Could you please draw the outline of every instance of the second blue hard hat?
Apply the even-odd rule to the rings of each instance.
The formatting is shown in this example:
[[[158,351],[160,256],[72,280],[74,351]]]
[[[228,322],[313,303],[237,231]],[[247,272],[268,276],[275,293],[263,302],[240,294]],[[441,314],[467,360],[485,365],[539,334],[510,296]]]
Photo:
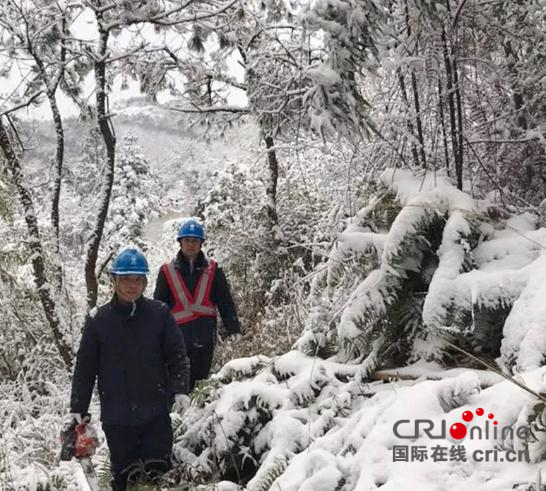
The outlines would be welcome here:
[[[196,220],[190,219],[183,223],[178,232],[177,236],[177,240],[184,238],[195,238],[205,241],[205,231],[202,225]]]

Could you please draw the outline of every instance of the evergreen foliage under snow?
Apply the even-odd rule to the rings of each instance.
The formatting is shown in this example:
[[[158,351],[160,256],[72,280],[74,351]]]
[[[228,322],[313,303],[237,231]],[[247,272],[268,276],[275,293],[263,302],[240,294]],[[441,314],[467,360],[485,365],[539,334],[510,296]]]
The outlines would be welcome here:
[[[541,250],[536,243],[546,231],[534,229],[531,215],[512,217],[496,229],[491,225],[492,203],[480,202],[457,190],[443,176],[415,175],[399,170],[384,171],[380,193],[348,221],[347,229],[341,233],[328,258],[317,266],[312,290],[308,298],[305,330],[292,351],[274,358],[256,356],[227,363],[195,396],[194,405],[183,421],[176,442],[176,455],[186,480],[207,482],[226,475],[245,484],[245,489],[322,490],[397,489],[411,476],[412,487],[417,482],[427,490],[448,484],[456,489],[483,488],[486,482],[496,490],[510,483],[526,483],[540,468],[544,430],[543,403],[494,373],[475,369],[449,369],[447,340],[490,356],[500,347],[499,363],[538,393],[543,392],[546,317],[531,291],[541,294],[536,281],[543,274]],[[535,431],[529,440],[470,441],[471,450],[497,445],[501,448],[529,448],[531,463],[511,466],[509,470],[493,463],[483,464],[479,473],[471,462],[400,465],[392,462],[392,446],[397,443],[391,425],[399,419],[425,418],[457,422],[465,410],[484,406],[509,427],[529,424]],[[389,366],[389,360],[397,366],[413,363],[406,371],[418,380],[386,383],[372,381],[379,364]],[[452,352],[459,360],[471,367],[472,361]],[[423,434],[411,444],[427,444]],[[504,326],[491,323],[491,317],[504,321]],[[521,316],[518,303],[528,310]],[[391,373],[403,375],[404,369]]]

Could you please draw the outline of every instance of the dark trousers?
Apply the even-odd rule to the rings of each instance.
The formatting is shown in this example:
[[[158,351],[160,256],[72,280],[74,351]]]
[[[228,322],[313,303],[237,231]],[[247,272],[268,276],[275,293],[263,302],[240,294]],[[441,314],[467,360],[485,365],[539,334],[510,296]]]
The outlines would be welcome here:
[[[145,424],[137,426],[115,425],[103,425],[110,453],[111,465],[111,471],[113,476],[112,487],[113,491],[126,491],[128,481],[136,481],[144,475],[155,480],[171,468],[171,455],[173,439],[170,415],[165,414]]]
[[[214,348],[213,346],[196,347],[194,346],[187,352],[190,363],[190,391],[194,389],[195,384],[200,380],[208,378],[212,363]]]

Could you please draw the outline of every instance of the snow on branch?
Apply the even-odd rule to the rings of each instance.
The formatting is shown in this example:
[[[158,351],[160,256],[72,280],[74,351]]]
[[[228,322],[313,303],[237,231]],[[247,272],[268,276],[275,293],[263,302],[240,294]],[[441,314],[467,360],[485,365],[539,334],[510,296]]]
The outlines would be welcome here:
[[[318,266],[309,297],[308,315],[303,334],[295,346],[306,353],[326,357],[335,354],[339,360],[361,363],[363,377],[369,376],[379,364],[388,364],[390,359],[409,360],[422,358],[443,360],[448,348],[442,340],[445,336],[459,343],[470,343],[468,348],[501,356],[498,361],[507,370],[528,370],[542,365],[546,357],[546,314],[541,306],[543,269],[542,252],[546,247],[546,229],[535,230],[537,220],[529,214],[509,218],[505,222],[492,225],[489,213],[493,204],[487,201],[479,202],[453,186],[445,175],[430,173],[415,174],[399,169],[388,169],[380,176],[386,191],[381,197],[376,197],[353,218],[332,248],[326,263]],[[387,228],[387,233],[375,232]]]

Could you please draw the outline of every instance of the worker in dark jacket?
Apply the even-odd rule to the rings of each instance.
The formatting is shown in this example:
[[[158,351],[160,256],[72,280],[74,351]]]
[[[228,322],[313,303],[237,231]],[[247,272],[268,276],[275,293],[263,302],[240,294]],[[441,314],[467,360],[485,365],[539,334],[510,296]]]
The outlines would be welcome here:
[[[183,411],[189,404],[189,365],[183,337],[167,307],[163,303],[143,297],[149,270],[145,257],[136,249],[126,249],[115,258],[111,272],[115,292],[111,301],[101,307],[86,319],[74,373],[71,398],[71,416],[78,421],[87,413],[96,377],[101,407],[101,419],[111,456],[112,486],[114,490],[125,490],[129,478],[137,467],[158,476],[169,469],[173,435],[169,413],[174,399],[178,410]]]
[[[201,249],[205,238],[204,229],[200,223],[192,219],[182,224],[177,235],[180,250],[173,261],[163,264],[158,274],[153,298],[166,302],[183,333],[190,363],[190,391],[197,381],[208,377],[212,363],[216,334],[217,312],[219,312],[228,335],[237,340],[240,336],[240,325],[236,310],[225,274],[214,260],[207,260]]]

